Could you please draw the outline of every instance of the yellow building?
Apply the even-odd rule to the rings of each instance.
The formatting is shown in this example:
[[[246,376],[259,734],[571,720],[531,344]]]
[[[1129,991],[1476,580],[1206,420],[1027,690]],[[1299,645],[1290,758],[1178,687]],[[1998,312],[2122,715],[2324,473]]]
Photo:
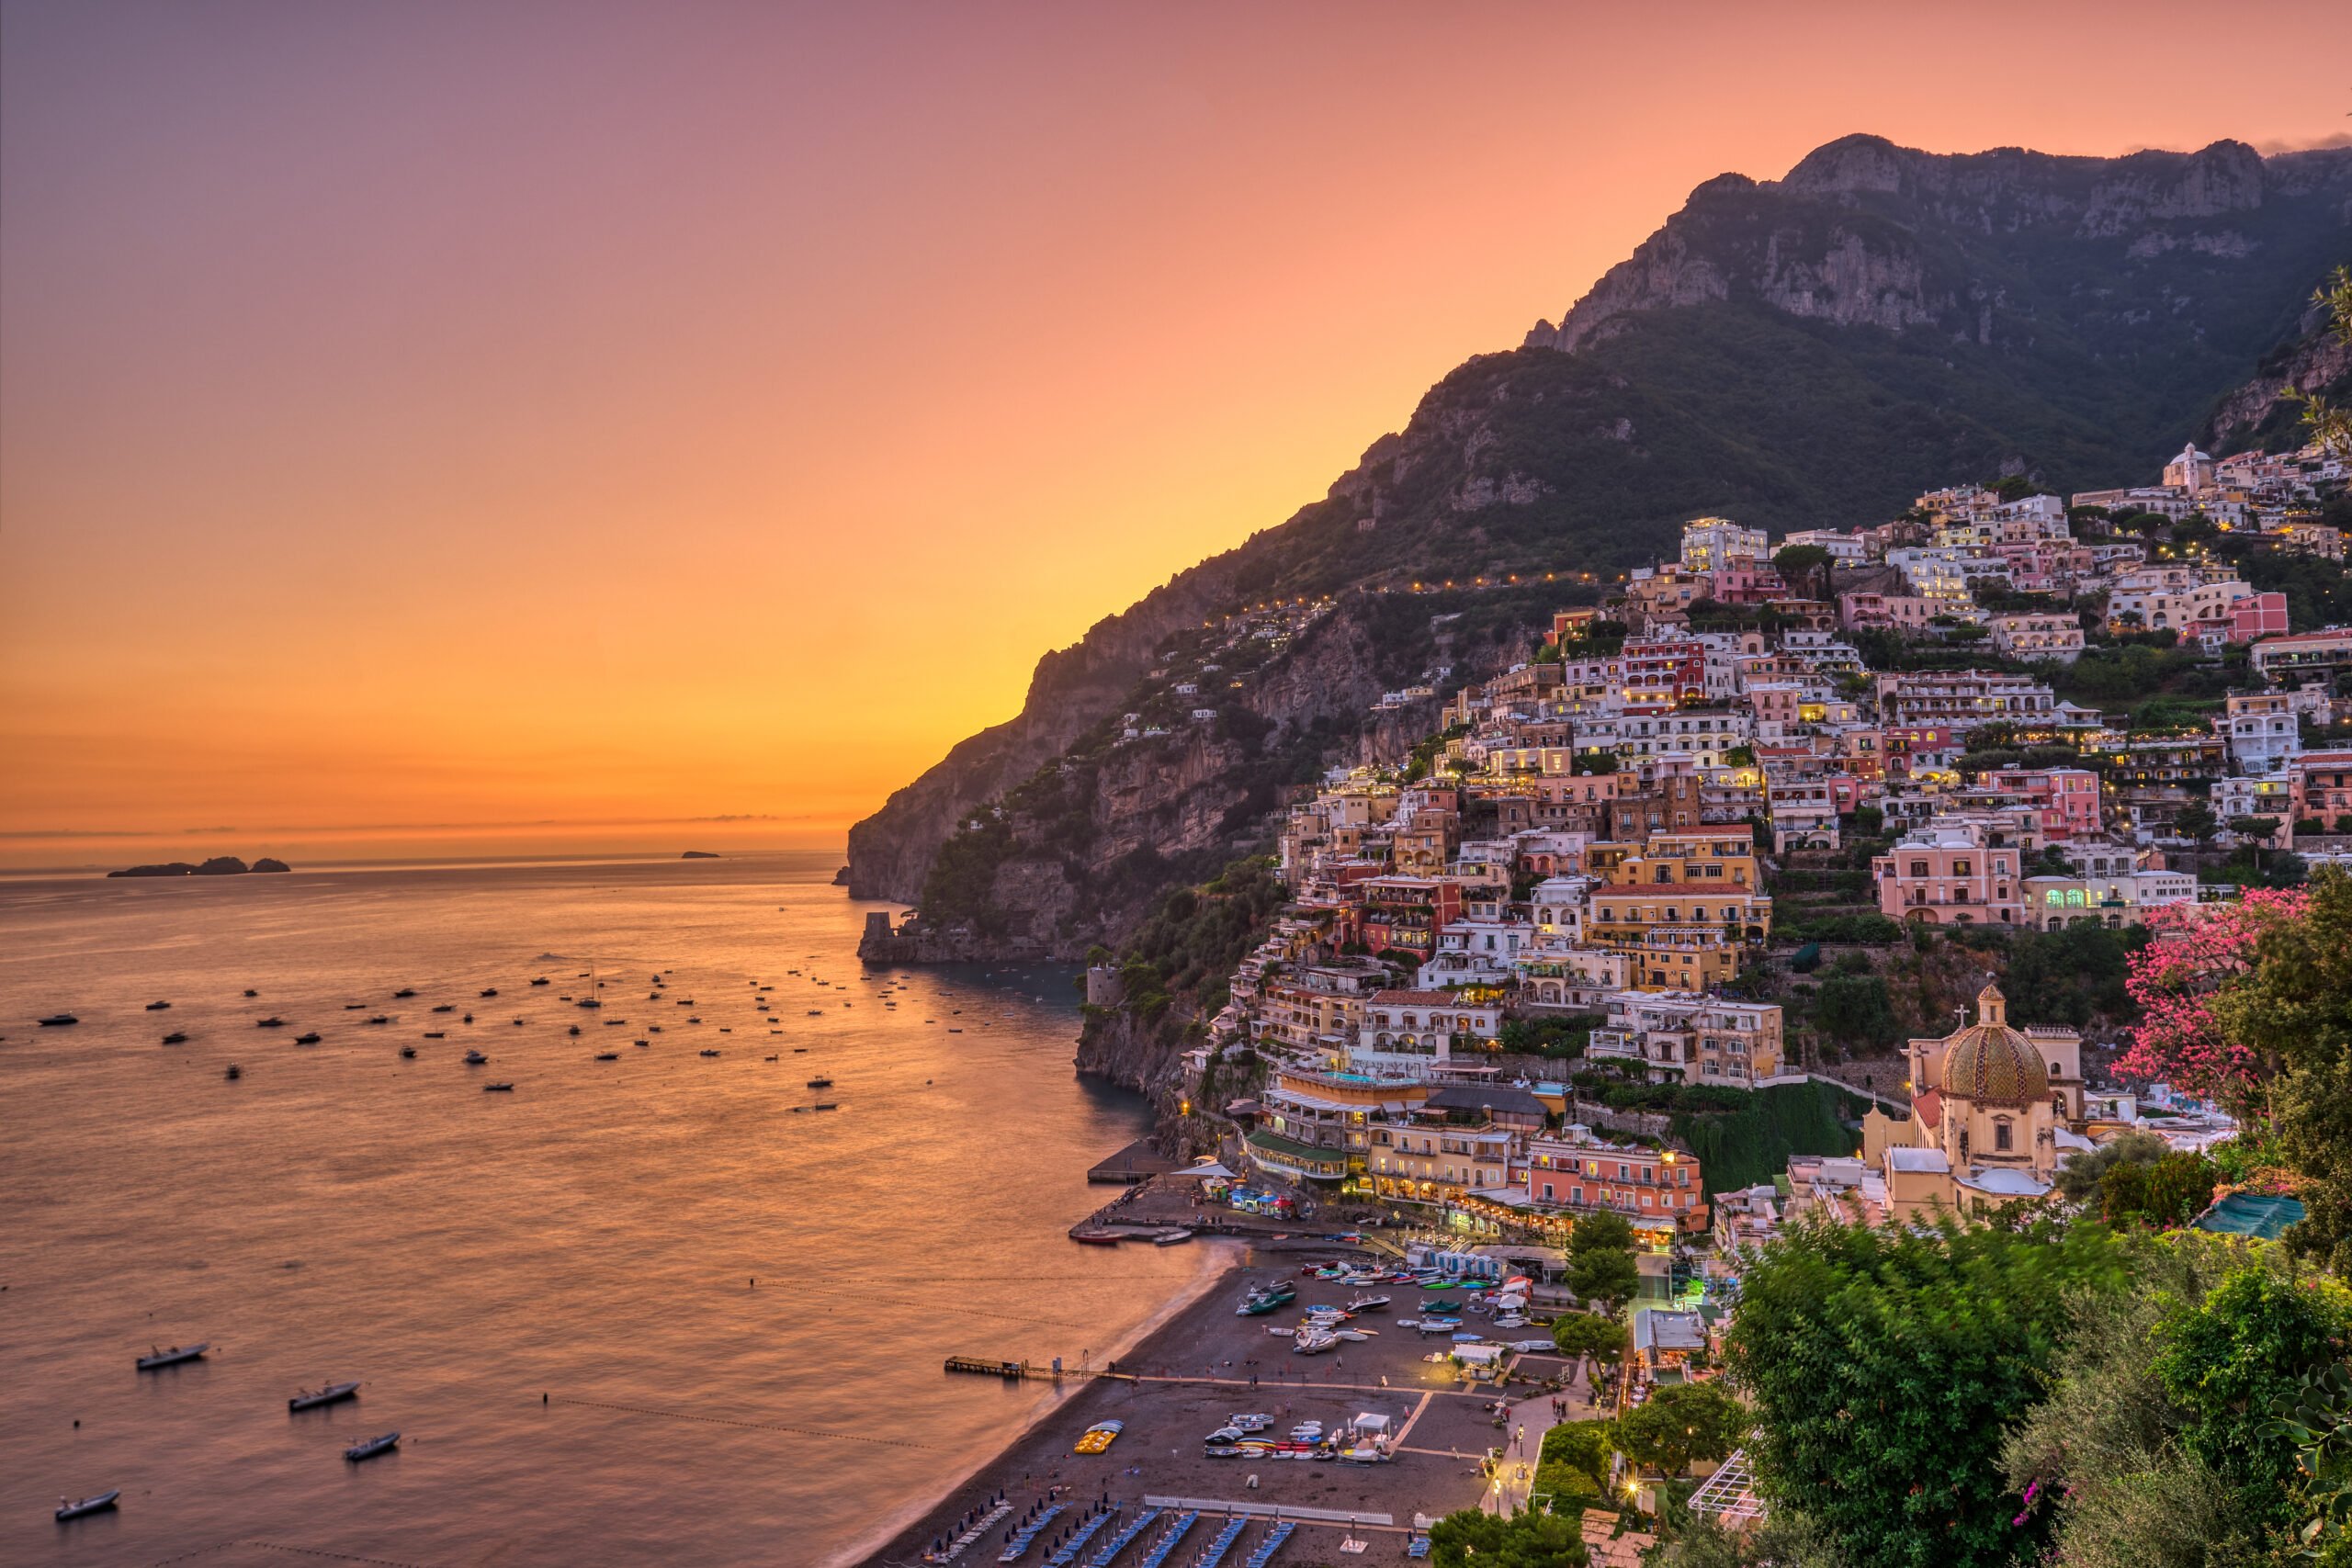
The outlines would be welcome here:
[[[2047,1196],[2061,1161],[2090,1142],[2069,1129],[2069,1085],[2055,1080],[2046,1051],[2062,1043],[2063,1031],[2021,1032],[2007,1023],[2004,994],[1988,984],[1978,997],[1977,1021],[1941,1039],[1912,1041],[1915,1089],[1910,1118],[1896,1120],[1873,1110],[1865,1116],[1863,1158],[1883,1173],[1889,1218],[1905,1221],[1934,1207],[1968,1214]]]

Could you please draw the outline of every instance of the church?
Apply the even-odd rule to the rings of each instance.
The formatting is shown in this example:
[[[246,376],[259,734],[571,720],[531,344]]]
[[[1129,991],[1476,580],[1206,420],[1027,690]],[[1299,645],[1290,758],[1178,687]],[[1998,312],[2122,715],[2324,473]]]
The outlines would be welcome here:
[[[2004,993],[1989,983],[1977,997],[1977,1021],[1943,1038],[1913,1039],[1907,1046],[1913,1102],[1908,1119],[1890,1118],[1874,1108],[1865,1116],[1863,1158],[1883,1175],[1888,1218],[1905,1221],[1939,1206],[1962,1215],[2042,1198],[2052,1190],[2057,1168],[2074,1153],[2095,1146],[2083,1132],[2084,1088],[2080,1068],[2081,1038],[2074,1030],[2041,1027],[2020,1031],[2008,1023]]]

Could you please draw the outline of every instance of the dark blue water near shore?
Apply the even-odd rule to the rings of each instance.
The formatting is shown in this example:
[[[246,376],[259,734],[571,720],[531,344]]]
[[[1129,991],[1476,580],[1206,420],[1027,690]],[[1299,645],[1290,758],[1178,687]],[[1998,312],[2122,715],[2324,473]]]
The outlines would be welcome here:
[[[828,885],[831,860],[775,855],[707,862],[330,872],[216,881],[0,881],[0,1562],[285,1563],[288,1547],[403,1563],[811,1563],[844,1560],[990,1450],[1047,1395],[939,1373],[942,1354],[1102,1356],[1195,1277],[1205,1254],[1075,1249],[1061,1231],[1101,1201],[1083,1169],[1142,1130],[1141,1105],[1073,1078],[1074,996],[1060,971],[865,974],[853,957],[862,907]],[[284,1399],[302,1384],[363,1378],[360,1402],[289,1418]],[[130,1363],[150,1342],[214,1342],[206,1363],[142,1375]],[[122,1487],[120,1512],[61,1528],[49,1517],[57,1497]],[[397,1428],[397,1455],[351,1466],[344,1445]],[[571,1006],[591,965],[608,981],[599,1010]],[[35,1018],[62,1009],[83,1023],[40,1030]]]

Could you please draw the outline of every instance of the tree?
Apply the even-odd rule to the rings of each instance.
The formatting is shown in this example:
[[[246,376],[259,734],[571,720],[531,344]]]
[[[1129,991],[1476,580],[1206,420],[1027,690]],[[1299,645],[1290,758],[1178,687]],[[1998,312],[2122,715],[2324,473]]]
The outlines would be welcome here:
[[[1814,1015],[1815,1023],[1826,1036],[1839,1044],[1882,1045],[1893,1043],[1901,1034],[1890,1004],[1884,978],[1874,975],[1835,975],[1823,980],[1815,998]]]
[[[2052,1351],[2086,1293],[2115,1290],[2123,1280],[2119,1244],[2098,1224],[1965,1226],[1948,1217],[1903,1230],[1823,1223],[1800,1225],[1764,1247],[1748,1269],[1727,1348],[1734,1377],[1755,1399],[1757,1426],[1747,1445],[1760,1491],[1773,1509],[1791,1508],[1813,1520],[1851,1561],[1897,1568],[1978,1568],[2030,1557],[2036,1541],[2009,1522],[2018,1510],[1997,1461],[2002,1431],[2038,1398]]]
[[[1828,577],[1832,558],[1826,547],[1813,545],[1787,546],[1772,557],[1772,566],[1793,589],[1802,583],[1811,591],[1809,597],[1826,600]]]
[[[1635,1243],[1630,1221],[1612,1212],[1601,1210],[1587,1213],[1578,1218],[1572,1228],[1568,1247],[1571,1256],[1596,1249],[1631,1250]]]
[[[1587,1359],[1604,1365],[1612,1365],[1621,1359],[1628,1346],[1628,1334],[1624,1325],[1611,1318],[1587,1312],[1564,1313],[1555,1320],[1552,1329],[1554,1343],[1561,1355],[1577,1359],[1580,1363]]]
[[[2279,1296],[2233,1281],[2249,1258],[2241,1243],[2196,1231],[2128,1241],[2131,1287],[2079,1299],[2067,1339],[2052,1359],[2049,1391],[2001,1446],[2004,1475],[2051,1534],[2051,1558],[2073,1568],[2216,1568],[2217,1563],[2270,1563],[2268,1529],[2284,1520],[2290,1506],[2277,1483],[2277,1462],[2290,1462],[2294,1438],[2260,1437],[2260,1410],[2246,1403],[2271,1387],[2289,1387],[2317,1351],[2306,1333],[2278,1333]],[[2276,1248],[2263,1248],[2258,1268],[2334,1322],[2340,1288],[2297,1281]],[[2282,1354],[2278,1379],[2255,1382],[2259,1354]],[[2211,1399],[2193,1385],[2213,1377]]]
[[[1588,1556],[1581,1539],[1580,1519],[1577,1514],[1530,1512],[1505,1518],[1470,1507],[1443,1517],[1430,1530],[1430,1562],[1437,1568],[1559,1568],[1559,1564],[1584,1562]]]
[[[1611,1316],[1622,1310],[1639,1291],[1638,1269],[1632,1252],[1594,1247],[1570,1258],[1565,1281],[1579,1301],[1600,1304]]]
[[[2120,1162],[2106,1171],[2099,1187],[2101,1218],[2110,1225],[2143,1224],[2161,1230],[2187,1224],[2210,1206],[2220,1174],[2213,1163],[2199,1154],[2168,1150],[2152,1163]]]
[[[1681,1476],[1695,1462],[1718,1461],[1730,1453],[1752,1421],[1747,1409],[1712,1381],[1661,1387],[1645,1402],[1615,1420],[1615,1444],[1633,1462],[1667,1476]]]
[[[2191,801],[2177,814],[2174,824],[2177,832],[2200,843],[2210,840],[2219,829],[2221,825],[2208,804],[2201,801]]]
[[[2123,1131],[2093,1149],[2074,1154],[2056,1171],[2056,1186],[2063,1198],[2078,1202],[2094,1197],[2099,1190],[2102,1179],[2118,1163],[2153,1164],[2170,1152],[2170,1145],[2154,1133],[2134,1129]]]
[[[1597,1502],[1608,1493],[1611,1422],[1599,1420],[1556,1424],[1544,1434],[1532,1498],[1548,1493],[1555,1511],[1560,1511],[1563,1501],[1583,1496]]]
[[[2275,925],[2294,921],[2305,908],[2308,896],[2301,891],[2250,889],[2233,905],[2171,905],[2155,911],[2148,922],[2154,938],[2131,959],[2125,986],[2143,1016],[2132,1032],[2132,1044],[2114,1066],[2119,1077],[2167,1083],[2190,1095],[2243,1100],[2267,1073],[2257,1050],[2228,1040],[2213,1010],[2218,998],[2253,967],[2257,942]]]
[[[2289,388],[2285,397],[2301,406],[2303,422],[2314,439],[2332,455],[2341,458],[2352,458],[2352,410],[2335,403],[2319,392]],[[2338,265],[2312,296],[2312,302],[2329,311],[2331,333],[2344,345],[2352,348],[2352,267]]]

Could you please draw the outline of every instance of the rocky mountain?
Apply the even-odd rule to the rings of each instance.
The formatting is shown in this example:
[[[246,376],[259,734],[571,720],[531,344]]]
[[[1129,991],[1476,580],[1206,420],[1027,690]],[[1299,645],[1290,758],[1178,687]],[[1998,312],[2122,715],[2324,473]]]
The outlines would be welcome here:
[[[2306,338],[2308,296],[2330,265],[2352,258],[2352,148],[2262,157],[2240,142],[2099,160],[2014,150],[1943,156],[1855,135],[1817,149],[1778,182],[1719,175],[1566,311],[1512,351],[1474,356],[1426,394],[1403,431],[1378,437],[1320,501],[1169,583],[1040,664],[1021,716],[965,742],[851,833],[852,893],[925,904],[933,956],[1076,951],[1131,928],[1154,891],[1251,840],[1283,788],[1328,762],[1391,746],[1370,705],[1382,693],[1451,667],[1456,682],[1525,650],[1547,610],[1573,592],[1476,588],[1546,573],[1609,575],[1670,551],[1679,522],[1708,512],[1773,528],[1873,524],[1944,483],[2023,473],[2059,491],[2142,480],[2187,439],[2283,433],[2278,388],[2341,375]],[[1271,602],[1326,606],[1312,623],[1204,687],[1170,671],[1204,662],[1202,622]],[[1176,707],[1173,686],[1195,685],[1214,721]],[[1452,597],[1390,592],[1447,579],[1464,586]],[[1177,722],[1125,724],[1149,710]],[[1125,728],[1170,731],[1127,741]]]

